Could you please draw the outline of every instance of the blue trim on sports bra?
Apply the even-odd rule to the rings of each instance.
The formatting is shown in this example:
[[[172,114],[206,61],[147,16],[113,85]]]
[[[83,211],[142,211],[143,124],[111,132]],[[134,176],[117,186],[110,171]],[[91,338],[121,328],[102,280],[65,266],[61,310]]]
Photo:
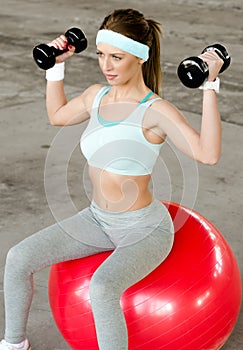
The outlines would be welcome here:
[[[140,104],[145,103],[154,93],[155,92],[151,91],[138,103]]]
[[[105,127],[110,127],[115,126],[119,124],[125,120],[126,118],[115,121],[109,121],[101,117],[102,116],[98,113],[97,112],[97,116],[99,123]],[[150,91],[139,103],[138,105],[140,105],[146,102],[154,93],[153,91]],[[109,90],[105,92],[107,94]]]

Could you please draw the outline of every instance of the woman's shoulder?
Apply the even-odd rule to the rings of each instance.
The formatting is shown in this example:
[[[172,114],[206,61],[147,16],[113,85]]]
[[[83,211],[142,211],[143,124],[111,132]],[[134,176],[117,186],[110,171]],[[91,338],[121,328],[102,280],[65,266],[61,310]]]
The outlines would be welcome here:
[[[105,85],[101,84],[94,84],[85,89],[83,93],[82,92],[82,97],[84,100],[87,110],[90,110],[91,106],[92,107],[94,99],[101,89],[105,87]]]
[[[150,109],[149,107],[149,113],[152,125],[153,123],[158,124],[165,120],[164,117],[168,120],[176,121],[185,120],[185,118],[182,112],[171,102],[167,100],[162,98],[156,94],[152,97],[154,98],[158,98],[152,104]]]
[[[89,97],[94,97],[101,89],[105,87],[105,85],[101,84],[94,84],[90,86],[84,90],[83,95]]]
[[[156,101],[152,104],[152,108],[156,111],[157,111],[166,115],[167,114],[174,114],[181,113],[177,107],[171,102],[163,98],[158,95],[155,94]]]

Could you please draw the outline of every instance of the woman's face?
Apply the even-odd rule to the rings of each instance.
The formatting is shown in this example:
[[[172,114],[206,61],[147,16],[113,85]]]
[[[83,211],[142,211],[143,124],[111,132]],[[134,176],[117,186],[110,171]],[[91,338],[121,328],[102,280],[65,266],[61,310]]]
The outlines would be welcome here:
[[[138,58],[133,55],[119,49],[111,45],[104,43],[99,43],[97,46],[97,53],[99,61],[99,65],[101,70],[105,76],[110,85],[123,85],[127,83],[132,80],[136,81],[136,78],[142,74],[142,60]]]

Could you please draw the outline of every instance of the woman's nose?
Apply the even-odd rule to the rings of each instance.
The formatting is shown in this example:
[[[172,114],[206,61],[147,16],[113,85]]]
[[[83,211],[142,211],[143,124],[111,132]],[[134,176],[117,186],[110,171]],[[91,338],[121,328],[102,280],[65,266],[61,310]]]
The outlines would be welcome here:
[[[106,71],[110,71],[112,69],[112,65],[110,59],[109,58],[105,58],[103,62],[103,70]]]

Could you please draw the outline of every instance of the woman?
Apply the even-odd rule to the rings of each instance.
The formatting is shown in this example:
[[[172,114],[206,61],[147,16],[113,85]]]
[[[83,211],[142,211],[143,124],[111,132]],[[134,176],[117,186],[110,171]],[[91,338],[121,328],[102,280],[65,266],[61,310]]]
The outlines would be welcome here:
[[[176,147],[197,161],[207,164],[215,164],[220,157],[221,139],[221,125],[216,94],[211,85],[210,90],[205,86],[203,93],[203,104],[201,129],[200,134],[190,126],[180,112],[172,105],[159,97],[161,79],[160,56],[160,27],[158,22],[146,19],[141,13],[131,9],[115,11],[105,18],[97,35],[97,53],[100,67],[108,82],[107,87],[100,84],[92,85],[79,96],[67,102],[63,88],[64,68],[64,61],[73,55],[74,48],[69,46],[69,51],[56,58],[56,66],[47,71],[46,99],[48,116],[52,125],[68,125],[77,124],[89,119],[89,124],[81,139],[81,148],[89,164],[89,173],[93,187],[93,198],[90,207],[61,223],[55,224],[27,238],[11,249],[7,257],[4,282],[6,319],[5,339],[0,343],[0,350],[31,349],[26,333],[26,325],[33,292],[33,273],[54,263],[86,256],[107,250],[113,250],[112,254],[96,271],[90,284],[90,296],[100,350],[128,350],[128,340],[126,324],[119,302],[121,294],[130,286],[142,279],[160,264],[170,252],[173,242],[173,224],[168,212],[161,202],[154,198],[149,189],[149,183],[153,166],[166,137],[170,138]],[[200,55],[209,67],[208,81],[215,81],[223,62],[213,50]],[[63,34],[50,44],[58,48],[64,48],[68,42]],[[75,231],[75,239],[69,234],[69,230]]]

